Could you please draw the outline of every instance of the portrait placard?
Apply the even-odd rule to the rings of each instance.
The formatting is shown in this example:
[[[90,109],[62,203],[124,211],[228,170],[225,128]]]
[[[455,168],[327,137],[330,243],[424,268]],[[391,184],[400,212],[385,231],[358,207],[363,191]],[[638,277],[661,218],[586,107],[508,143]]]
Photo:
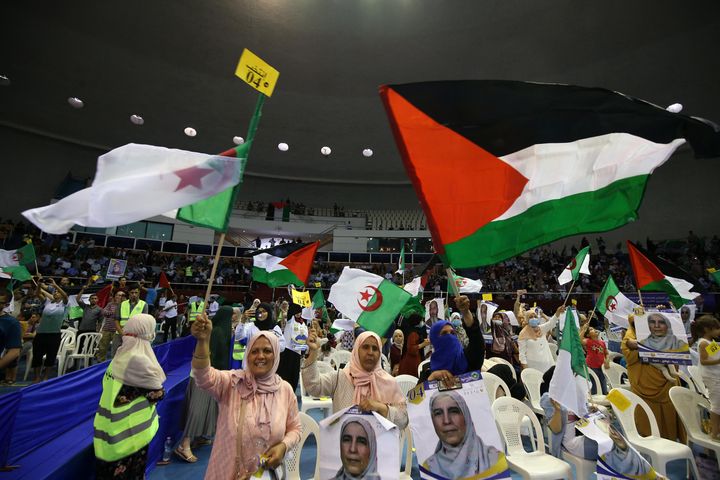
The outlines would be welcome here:
[[[393,480],[399,478],[400,470],[399,432],[396,425],[375,412],[370,413],[362,412],[356,405],[342,410],[320,422],[320,479],[325,480],[340,480],[360,478],[376,480]]]
[[[689,365],[692,363],[687,342],[687,336],[679,313],[671,311],[649,311],[641,315],[635,315],[634,321],[640,357],[643,362],[648,363],[673,364]]]
[[[108,266],[108,269],[106,274],[106,278],[116,280],[123,276],[124,276],[127,265],[127,261],[123,259],[110,259]]]
[[[431,324],[438,320],[446,320],[445,309],[445,300],[441,297],[437,297],[425,303],[425,318],[426,322],[430,321]]]
[[[421,478],[435,480],[492,479],[510,479],[510,473],[500,437],[493,419],[488,396],[480,371],[475,371],[458,376],[460,389],[446,390],[436,382],[425,382],[408,393],[408,412]]]

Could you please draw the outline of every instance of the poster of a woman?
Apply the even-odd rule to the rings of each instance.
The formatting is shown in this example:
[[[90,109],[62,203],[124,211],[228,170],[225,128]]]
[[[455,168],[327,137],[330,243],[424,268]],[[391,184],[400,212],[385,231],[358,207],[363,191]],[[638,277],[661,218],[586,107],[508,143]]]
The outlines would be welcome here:
[[[687,364],[691,363],[685,330],[679,312],[651,311],[641,315],[636,315],[634,321],[639,347],[640,358],[649,363],[668,363]]]

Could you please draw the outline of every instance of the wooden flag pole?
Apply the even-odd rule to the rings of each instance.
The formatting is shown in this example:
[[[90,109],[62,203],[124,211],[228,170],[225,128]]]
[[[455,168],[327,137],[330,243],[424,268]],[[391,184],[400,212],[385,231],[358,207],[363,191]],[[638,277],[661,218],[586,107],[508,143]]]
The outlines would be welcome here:
[[[637,292],[638,292],[639,300],[641,306],[644,310],[644,306],[640,289],[638,289]]]
[[[203,313],[208,307],[208,303],[212,287],[216,274],[220,256],[221,250],[223,246],[226,234],[224,231],[220,236],[218,244],[210,277],[206,291],[204,299],[204,304]]]
[[[573,288],[576,282],[576,280],[574,279],[571,284],[571,286],[565,298],[563,303],[563,307],[565,307]]]

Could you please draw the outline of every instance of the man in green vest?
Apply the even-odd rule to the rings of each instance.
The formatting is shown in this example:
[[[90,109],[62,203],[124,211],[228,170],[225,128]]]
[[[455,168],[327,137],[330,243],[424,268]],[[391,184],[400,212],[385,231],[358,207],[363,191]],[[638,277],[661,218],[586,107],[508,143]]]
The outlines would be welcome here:
[[[116,318],[115,322],[116,326],[116,332],[112,344],[113,353],[122,343],[123,329],[127,321],[131,316],[142,313],[148,314],[148,308],[147,303],[140,299],[140,286],[132,286],[128,292],[129,298],[120,304],[120,308],[116,309]]]
[[[188,304],[187,313],[187,322],[184,326],[182,336],[188,336],[193,323],[200,314],[204,311],[205,307],[205,303],[203,298],[196,295],[194,300]]]

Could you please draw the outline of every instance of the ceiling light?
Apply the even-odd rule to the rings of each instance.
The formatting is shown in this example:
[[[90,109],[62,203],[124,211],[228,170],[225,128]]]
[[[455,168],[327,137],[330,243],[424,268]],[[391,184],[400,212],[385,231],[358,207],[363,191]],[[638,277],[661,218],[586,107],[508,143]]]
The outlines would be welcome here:
[[[239,136],[234,136],[233,139],[234,144],[239,145],[245,144],[244,143],[245,141],[243,137]]]
[[[189,136],[190,137],[195,137],[197,134],[197,132],[194,128],[190,127],[186,127],[184,130],[185,135]]]
[[[67,100],[70,105],[74,108],[79,109],[84,107],[84,102],[80,99],[76,97],[69,97]]]
[[[279,150],[285,152],[283,151],[288,151],[289,147],[287,143],[286,143],[283,142],[278,144],[278,148]]]
[[[373,150],[369,148],[365,148],[362,152],[363,156],[367,157],[371,157],[373,154]]]
[[[0,86],[9,86],[11,82],[9,78],[7,76],[1,75],[0,76]]]
[[[130,116],[130,120],[133,124],[138,125],[142,125],[144,124],[144,120],[141,116],[134,114]]]
[[[679,103],[674,103],[666,108],[666,110],[672,113],[678,113],[682,111],[683,107],[683,105]]]
[[[321,154],[323,154],[325,156],[329,156],[332,152],[331,148],[327,146],[323,146],[321,149]]]

